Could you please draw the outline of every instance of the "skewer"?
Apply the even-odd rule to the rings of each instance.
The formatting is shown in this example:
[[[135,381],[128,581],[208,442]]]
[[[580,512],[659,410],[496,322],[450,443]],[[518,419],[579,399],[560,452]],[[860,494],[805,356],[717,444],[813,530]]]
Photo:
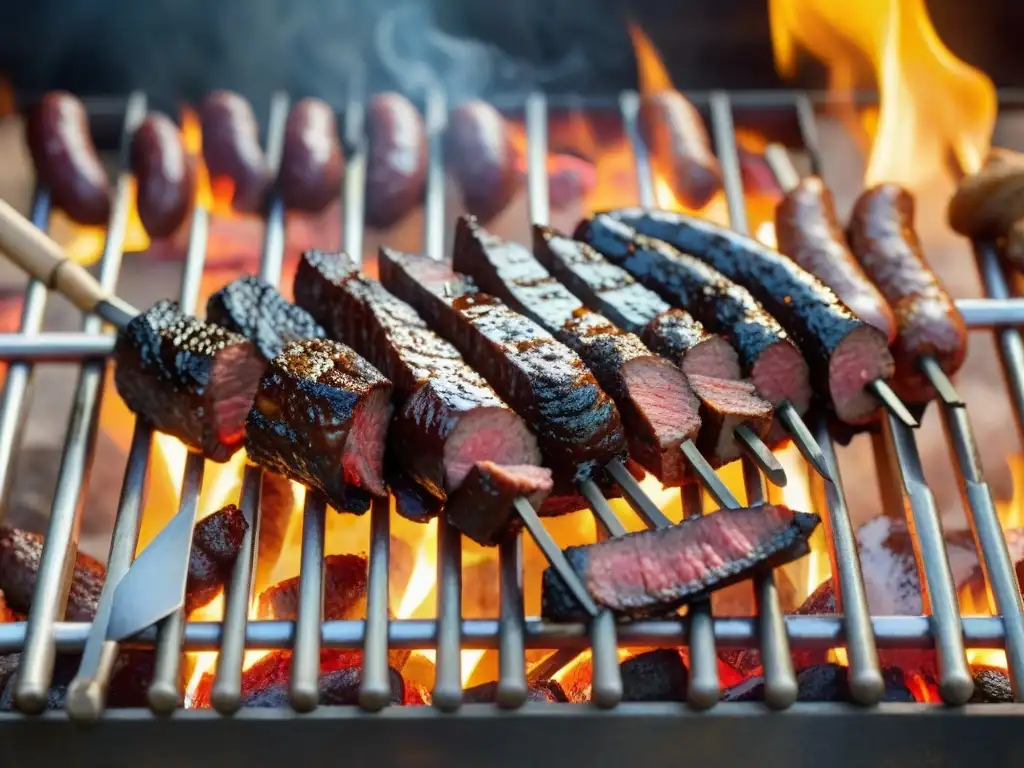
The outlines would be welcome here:
[[[770,450],[750,428],[747,424],[741,424],[735,430],[736,435],[746,448],[744,452],[758,467],[767,479],[778,487],[786,487],[787,479],[783,466]]]

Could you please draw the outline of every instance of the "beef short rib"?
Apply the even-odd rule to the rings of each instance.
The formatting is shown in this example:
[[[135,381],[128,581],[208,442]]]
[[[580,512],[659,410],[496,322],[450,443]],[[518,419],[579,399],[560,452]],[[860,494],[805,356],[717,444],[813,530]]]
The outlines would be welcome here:
[[[197,522],[194,528],[186,582],[185,609],[186,615],[199,608],[208,604],[223,591],[231,576],[234,564],[241,549],[249,526],[241,510],[232,503]]]
[[[385,440],[392,410],[390,381],[351,349],[339,343],[321,339],[291,342],[271,363],[263,376],[247,421],[246,448],[249,458],[264,468],[286,476],[324,494],[330,504],[340,511],[362,514],[369,508],[368,494],[381,497],[387,493],[382,478]]]
[[[367,590],[367,560],[364,556],[351,554],[333,554],[324,558],[324,586],[323,619],[331,621],[336,620],[359,619],[365,617]],[[257,603],[257,618],[293,621],[298,618],[299,586],[299,577],[295,576],[280,582],[261,593]]]
[[[723,466],[741,457],[741,445],[734,435],[738,426],[745,425],[762,440],[766,439],[771,427],[773,412],[772,405],[757,395],[753,384],[746,381],[725,379],[696,375],[689,375],[689,382],[700,403],[702,427],[697,443],[698,448],[714,467]]]
[[[210,297],[207,303],[207,319],[250,340],[267,361],[277,356],[289,342],[296,340],[325,337],[325,331],[308,312],[285,299],[272,285],[257,277],[245,275],[229,283]]]
[[[245,420],[265,364],[255,347],[243,337],[215,325],[184,314],[175,302],[163,300],[131,320],[118,337],[115,347],[115,382],[118,392],[131,410],[148,421],[157,429],[176,437],[214,461],[225,462],[243,445]]]
[[[820,521],[818,515],[793,511],[781,505],[763,505],[741,509],[725,509],[703,516],[694,517],[668,528],[636,532],[590,545],[568,548],[564,553],[596,603],[620,615],[636,618],[667,614],[682,605],[707,596],[715,590],[750,577],[757,571],[773,568],[802,557],[809,552],[808,539]],[[555,620],[581,619],[586,615],[557,574],[550,567],[543,574],[542,609],[544,617]]]

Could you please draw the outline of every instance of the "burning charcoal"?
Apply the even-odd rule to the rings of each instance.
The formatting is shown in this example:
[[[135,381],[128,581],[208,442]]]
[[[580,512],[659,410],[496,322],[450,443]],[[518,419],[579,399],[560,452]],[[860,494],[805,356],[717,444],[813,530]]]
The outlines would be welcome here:
[[[9,607],[4,594],[2,590],[0,590],[0,623],[7,623],[19,621],[19,614]]]
[[[265,364],[253,346],[242,337],[213,324],[182,314],[177,303],[165,299],[133,319],[118,337],[115,349],[116,366],[115,381],[118,392],[131,410],[148,420],[157,429],[176,437],[214,461],[225,462],[242,446],[246,416]]]
[[[361,669],[357,667],[339,669],[321,674],[318,681],[318,689],[321,706],[358,706]],[[242,699],[243,707],[275,708],[289,706],[288,682],[280,682],[272,685],[245,693]],[[405,699],[405,684],[400,674],[392,668],[388,668],[391,691],[390,703],[398,705],[408,703]]]
[[[107,706],[113,708],[142,707],[146,705],[148,688],[154,674],[154,655],[152,651],[131,650],[121,652],[115,662],[108,691]],[[55,660],[52,682],[49,690],[46,708],[51,710],[64,708],[68,687],[77,673],[81,660],[80,654],[58,654]],[[20,660],[20,654],[0,655],[0,711],[12,711],[16,674]]]
[[[511,525],[521,525],[513,508],[516,498],[524,498],[535,510],[539,510],[552,491],[552,472],[548,468],[529,465],[507,466],[488,461],[477,461],[460,486],[450,497],[445,507],[446,516],[455,527],[478,543],[485,545],[497,545]]]
[[[560,703],[567,703],[569,700],[560,684],[554,680],[546,680],[529,684],[527,692],[527,700],[537,702]],[[497,682],[489,682],[463,690],[463,699],[464,703],[494,703],[497,690]]]
[[[231,282],[212,295],[207,302],[207,319],[250,340],[268,361],[279,355],[288,343],[301,339],[322,338],[326,335],[324,329],[303,309],[286,300],[273,286],[257,277],[246,275]]]
[[[272,362],[264,375],[247,421],[246,449],[251,460],[270,470],[286,476],[324,494],[335,509],[362,515],[369,507],[368,494],[383,496],[387,493],[382,478],[385,439],[391,415],[391,382],[347,346],[328,340],[314,339],[292,342]]]
[[[667,613],[688,602],[705,597],[716,589],[750,577],[757,571],[776,567],[808,554],[807,540],[821,521],[817,515],[792,511],[782,505],[762,505],[755,507],[720,511],[701,517],[691,518],[669,528],[632,533],[590,545],[569,548],[564,552],[596,603],[619,614],[635,618]],[[553,570],[547,569],[543,576],[542,608],[545,618],[557,620],[580,618],[584,615],[572,594]]]
[[[0,585],[10,610],[27,615],[30,608],[41,559],[44,542],[44,536],[8,526],[0,526]],[[76,556],[65,616],[67,621],[90,621],[94,618],[106,573],[103,564],[80,551]]]
[[[985,667],[977,668],[972,669],[975,688],[974,693],[970,701],[974,703],[1013,703],[1013,694],[1009,679],[1005,671],[998,669]]]
[[[822,663],[804,669],[797,673],[798,691],[797,700],[801,702],[853,702],[848,685],[848,667],[830,663]],[[903,671],[895,667],[886,667],[882,669],[885,688],[882,698],[883,702],[912,702],[916,701],[908,686]],[[754,677],[747,680],[725,691],[722,697],[723,701],[735,702],[740,701],[764,701],[764,681],[762,677]]]
[[[687,689],[689,672],[679,652],[673,649],[659,649],[634,656],[619,664],[623,685],[623,701],[685,701]]]
[[[272,472],[263,472],[261,487],[258,560],[255,583],[260,590],[266,585],[284,547],[295,499],[291,481],[284,477]]]
[[[241,549],[248,525],[243,513],[232,503],[206,517],[197,524],[193,533],[186,588],[185,610],[187,614],[210,603],[224,588],[231,575],[234,563]]]
[[[367,559],[361,555],[336,554],[325,557],[324,598],[324,620],[358,619],[365,617],[367,584]],[[257,614],[259,619],[297,620],[299,576],[284,580],[259,595]]]

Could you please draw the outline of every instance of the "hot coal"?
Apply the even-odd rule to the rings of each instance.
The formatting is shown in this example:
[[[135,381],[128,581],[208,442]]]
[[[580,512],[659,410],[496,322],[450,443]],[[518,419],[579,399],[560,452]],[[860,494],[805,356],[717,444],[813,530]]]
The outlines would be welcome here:
[[[820,522],[818,515],[793,511],[781,505],[762,505],[755,507],[731,510],[726,509],[704,516],[690,518],[669,528],[637,532],[589,545],[568,548],[564,553],[596,603],[619,614],[634,618],[669,613],[681,605],[707,596],[714,590],[750,577],[756,572],[777,567],[809,553],[808,539]],[[555,571],[549,568],[543,574],[542,611],[546,618],[557,620],[579,619],[586,615]]]
[[[119,335],[115,348],[115,382],[118,392],[132,411],[145,418],[157,429],[179,439],[211,460],[225,462],[242,446],[245,430],[245,419],[265,365],[254,346],[243,337],[218,326],[183,314],[176,302],[163,300],[133,319]]]
[[[38,534],[7,526],[0,526],[0,586],[10,610],[23,614],[29,613],[40,565],[45,537]],[[67,605],[64,618],[69,621],[90,621],[94,618],[106,573],[104,565],[86,554],[80,552],[76,554]]]
[[[976,667],[972,669],[974,685],[974,693],[970,701],[974,703],[1010,703],[1014,702],[1012,687],[1008,676],[1005,670],[985,667],[980,668]]]
[[[148,688],[154,673],[154,653],[147,650],[122,650],[114,664],[107,695],[107,706],[111,708],[146,707]],[[80,654],[58,654],[55,659],[53,676],[45,708],[51,710],[62,709],[65,705],[68,687],[76,675],[81,661]],[[14,691],[20,654],[0,655],[0,712],[13,710]]]
[[[285,299],[272,285],[257,277],[245,275],[229,283],[210,297],[207,303],[207,319],[250,340],[266,360],[271,360],[279,354],[288,343],[301,339],[322,338],[327,334],[308,312]]]
[[[364,556],[348,554],[332,554],[324,559],[324,590],[323,616],[325,620],[362,619],[366,614],[367,571],[367,560]],[[257,615],[259,619],[297,620],[298,604],[299,576],[284,580],[264,591],[258,598]]]
[[[527,701],[554,703],[567,703],[569,699],[559,683],[554,680],[544,680],[534,683],[529,683],[527,691]],[[463,702],[468,703],[494,703],[497,691],[497,682],[489,682],[468,688],[463,691]]]
[[[386,493],[383,478],[384,445],[391,414],[391,383],[363,358],[341,343],[320,339],[291,342],[270,364],[262,379],[247,421],[246,448],[249,458],[266,469],[277,472],[324,494],[331,505],[338,510],[362,515],[369,507],[369,495],[383,497]]]
[[[249,527],[244,515],[235,505],[230,504],[201,520],[194,529],[189,560],[185,599],[185,615],[212,602],[223,590],[230,579],[235,561],[242,548],[244,537]]]
[[[687,691],[689,672],[679,652],[673,649],[660,649],[636,655],[620,663],[619,667],[623,685],[623,701],[685,701]]]
[[[15,611],[9,606],[2,590],[0,590],[0,623],[7,623],[20,621],[22,614]]]
[[[482,545],[497,545],[510,526],[522,525],[512,508],[516,498],[523,498],[536,510],[540,509],[553,488],[551,469],[527,465],[509,466],[480,460],[473,467],[459,488],[451,495],[445,508],[446,516],[458,530]]]
[[[797,702],[854,702],[848,683],[848,667],[831,663],[824,663],[805,668],[797,673],[798,691]],[[882,671],[885,684],[885,688],[881,701],[886,702],[903,702],[912,703],[916,701],[909,687],[903,671],[897,667],[884,667]],[[760,677],[753,677],[723,692],[722,700],[727,702],[764,701],[764,679]]]
[[[255,582],[258,586],[266,585],[284,547],[292,512],[295,506],[295,499],[291,481],[284,477],[272,472],[264,472],[262,476],[260,506],[258,559]]]

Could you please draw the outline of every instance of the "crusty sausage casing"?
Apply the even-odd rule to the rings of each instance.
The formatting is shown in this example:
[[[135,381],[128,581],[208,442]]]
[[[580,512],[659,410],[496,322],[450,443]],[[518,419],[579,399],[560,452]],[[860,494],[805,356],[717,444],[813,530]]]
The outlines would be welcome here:
[[[389,228],[406,216],[422,199],[425,186],[428,153],[426,130],[420,114],[409,100],[397,93],[385,93],[374,96],[369,106],[366,129],[369,149],[366,192],[366,223],[373,228]]]
[[[150,236],[154,238],[168,237],[178,230],[188,216],[194,198],[195,180],[194,169],[177,125],[166,115],[155,113],[150,115],[141,123],[132,140],[131,151],[131,166],[136,182],[137,206],[141,222]]]
[[[264,152],[260,143],[259,126],[250,104],[238,93],[221,90],[212,93],[205,99],[200,114],[203,138],[203,156],[211,177],[228,177],[234,182],[233,205],[236,209],[247,212],[258,211],[263,206],[271,180]]]
[[[473,100],[460,105],[450,116],[445,138],[444,158],[460,188],[467,211],[485,223],[501,213],[508,205],[518,189],[522,178],[517,151],[504,118],[492,105],[480,100]]]
[[[296,103],[291,110],[287,121],[278,187],[287,208],[317,213],[321,211],[340,196],[345,164],[333,109],[321,99],[307,98]]]

